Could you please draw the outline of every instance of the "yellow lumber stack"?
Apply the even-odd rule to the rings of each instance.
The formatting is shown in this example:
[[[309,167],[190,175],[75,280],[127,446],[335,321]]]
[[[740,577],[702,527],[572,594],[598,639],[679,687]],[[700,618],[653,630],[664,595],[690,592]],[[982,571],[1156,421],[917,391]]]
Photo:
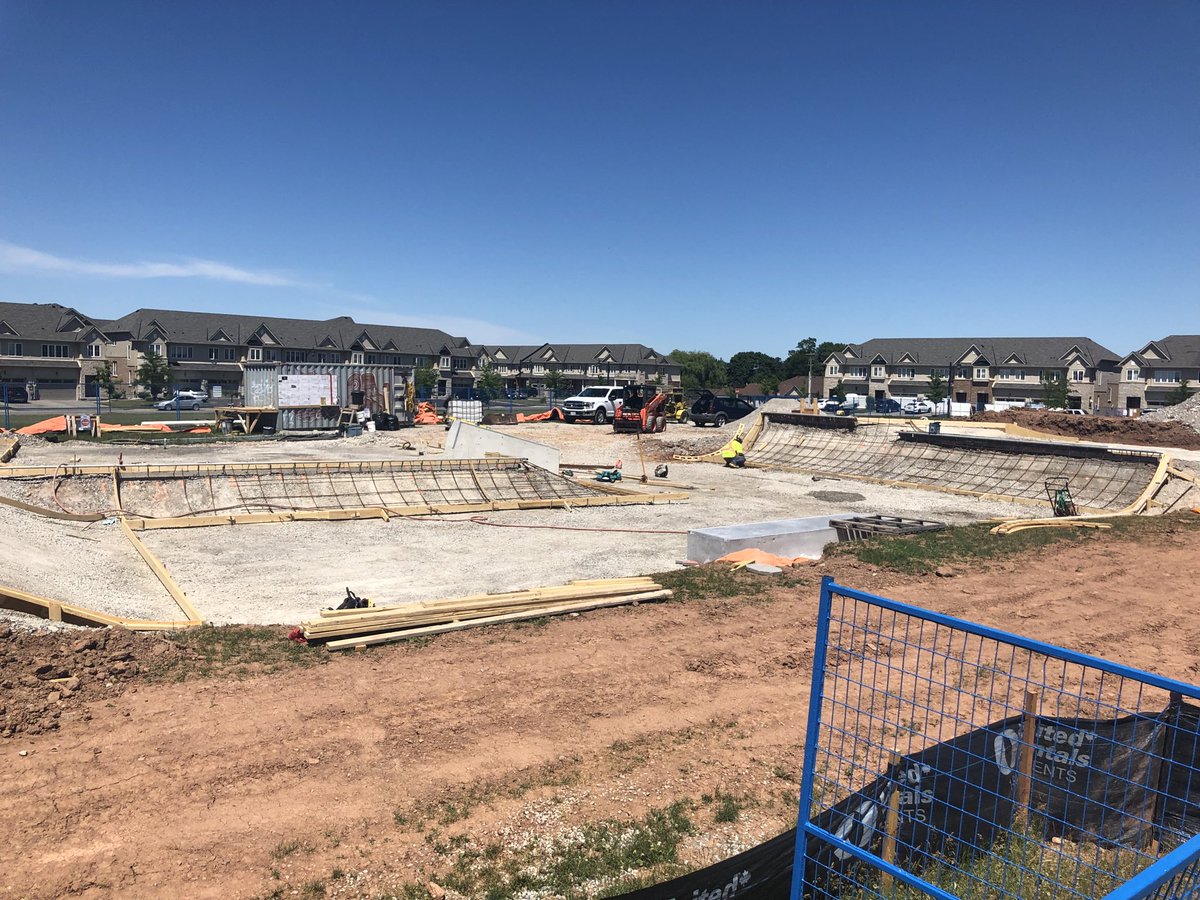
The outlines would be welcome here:
[[[484,594],[399,605],[348,610],[322,610],[318,619],[302,623],[303,637],[312,642],[323,642],[329,651],[350,649],[481,626],[507,623],[646,601],[668,599],[672,593],[647,577],[574,581],[567,585],[498,594]]]

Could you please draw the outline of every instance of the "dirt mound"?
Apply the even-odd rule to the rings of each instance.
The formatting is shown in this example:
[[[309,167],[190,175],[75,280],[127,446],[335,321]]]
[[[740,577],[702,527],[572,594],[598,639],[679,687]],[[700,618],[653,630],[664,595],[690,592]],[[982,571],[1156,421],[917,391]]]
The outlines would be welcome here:
[[[1168,447],[1184,449],[1200,449],[1200,432],[1177,421],[1156,420],[1145,417],[1134,418],[1074,415],[1034,410],[1009,410],[1001,413],[978,413],[971,417],[976,421],[1009,422],[1050,434],[1074,437],[1084,440],[1111,443]]]
[[[166,656],[185,651],[159,636],[134,633],[122,628],[49,632],[23,631],[0,622],[0,688],[4,692],[0,704],[0,737],[10,737],[19,733],[34,735],[58,730],[60,723],[75,719],[86,721],[92,717],[86,708],[89,701],[111,699],[121,694],[130,680]]]

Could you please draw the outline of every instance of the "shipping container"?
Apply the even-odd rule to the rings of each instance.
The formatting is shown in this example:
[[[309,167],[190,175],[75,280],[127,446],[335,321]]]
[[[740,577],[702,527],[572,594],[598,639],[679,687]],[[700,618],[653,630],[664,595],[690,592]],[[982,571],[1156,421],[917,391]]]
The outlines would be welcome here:
[[[409,377],[407,370],[390,366],[316,363],[266,363],[246,365],[244,374],[243,403],[247,407],[279,410],[276,428],[281,431],[333,429],[338,427],[342,407],[355,406],[371,410],[372,414],[389,413],[397,416],[403,425],[412,423],[402,403],[393,408],[393,397],[403,392]]]

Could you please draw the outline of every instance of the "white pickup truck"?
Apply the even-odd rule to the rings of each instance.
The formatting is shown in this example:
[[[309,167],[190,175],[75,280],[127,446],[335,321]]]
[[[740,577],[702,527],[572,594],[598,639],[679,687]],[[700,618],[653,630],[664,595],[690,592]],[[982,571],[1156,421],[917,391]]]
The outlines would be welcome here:
[[[587,419],[602,426],[615,416],[615,406],[622,396],[623,388],[615,385],[610,386],[593,386],[585,388],[575,395],[564,400],[560,405],[565,419],[569,424],[579,419]]]

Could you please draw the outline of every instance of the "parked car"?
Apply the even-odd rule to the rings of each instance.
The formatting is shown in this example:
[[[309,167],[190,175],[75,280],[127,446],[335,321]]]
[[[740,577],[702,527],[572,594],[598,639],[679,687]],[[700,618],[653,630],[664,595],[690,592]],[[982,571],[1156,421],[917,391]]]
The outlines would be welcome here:
[[[1044,403],[1033,401],[1035,402],[1028,402],[1025,404],[1025,408],[1031,410],[1046,410],[1046,407]]]
[[[756,409],[747,401],[734,397],[719,397],[706,390],[701,392],[693,403],[689,412],[689,419],[696,427],[710,424],[721,427],[731,420],[742,418]]]
[[[180,391],[166,399],[153,403],[154,408],[160,410],[172,410],[184,408],[198,410],[208,399],[208,393],[201,391]]]
[[[623,388],[615,385],[586,387],[574,396],[569,397],[560,404],[565,419],[569,424],[579,419],[588,419],[599,425],[605,424],[612,419],[615,413],[615,405],[623,396]]]
[[[0,386],[0,400],[1,402],[6,394],[9,403],[26,403],[30,402],[28,392],[24,384],[9,383]]]
[[[912,415],[929,415],[934,413],[936,408],[934,403],[928,400],[919,399],[906,403],[903,407],[903,412]]]
[[[1072,408],[1050,408],[1045,411],[1076,416],[1085,416],[1089,414],[1082,409]]]
[[[836,413],[841,405],[841,401],[834,397],[819,400],[819,408],[821,412],[832,413]]]
[[[882,414],[900,413],[901,409],[901,404],[893,398],[884,398],[875,400],[875,412]]]

